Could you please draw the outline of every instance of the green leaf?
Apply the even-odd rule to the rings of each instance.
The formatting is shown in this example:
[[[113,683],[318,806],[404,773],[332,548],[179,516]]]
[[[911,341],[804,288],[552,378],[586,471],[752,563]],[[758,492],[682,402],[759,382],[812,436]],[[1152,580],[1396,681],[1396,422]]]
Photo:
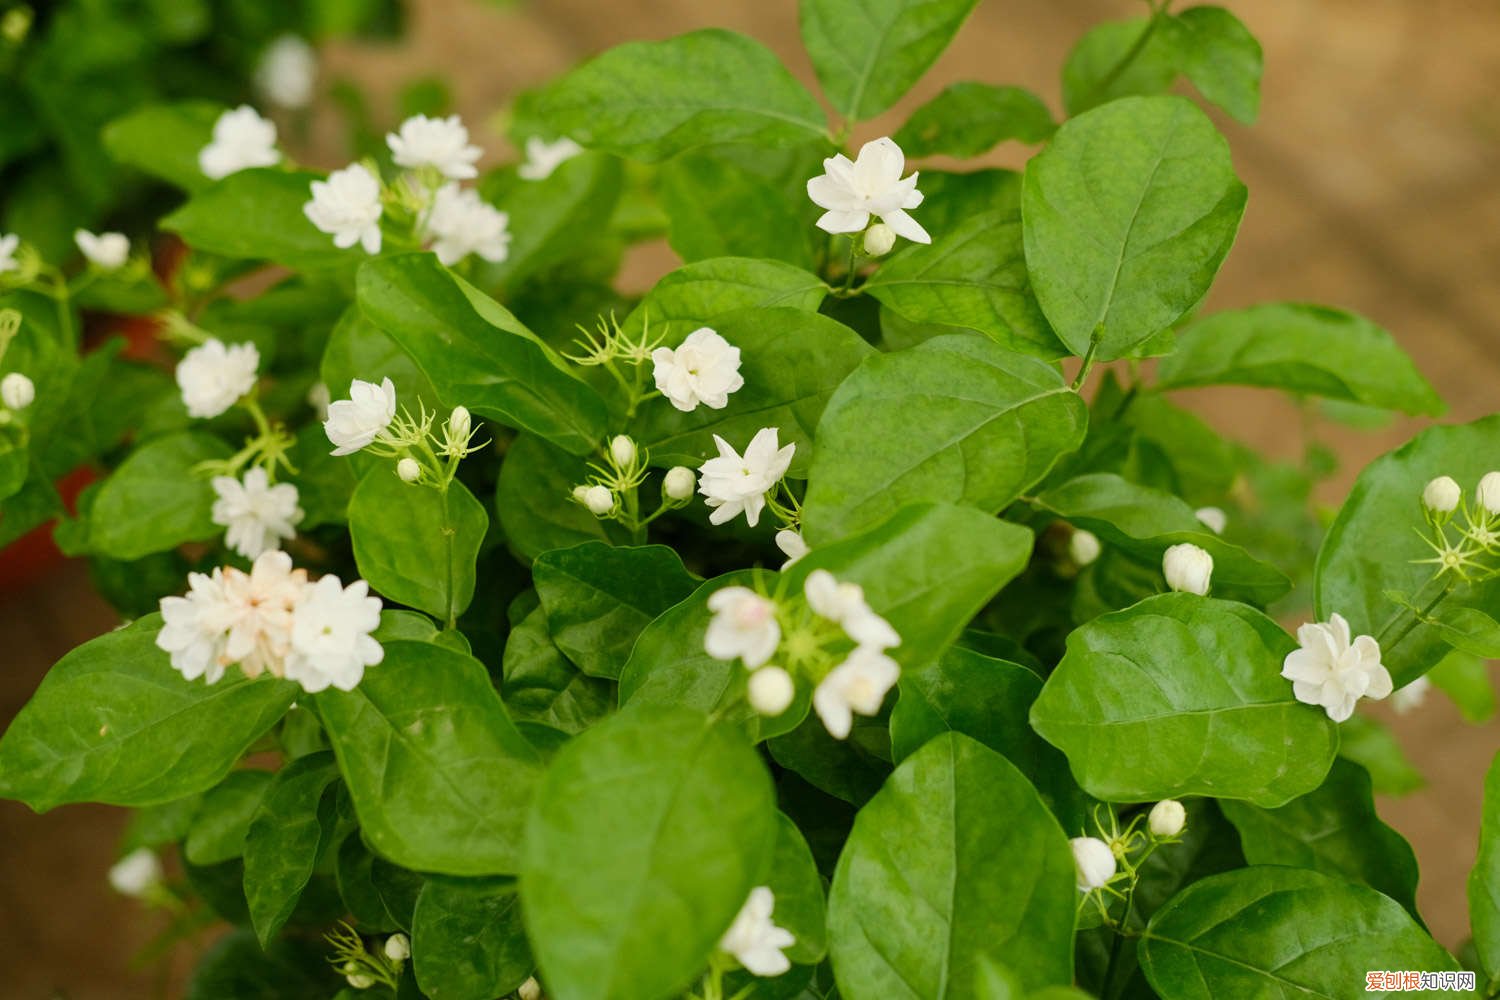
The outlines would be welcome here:
[[[712,326],[720,316],[746,309],[787,308],[815,312],[829,290],[821,278],[803,269],[776,261],[744,257],[720,257],[689,264],[667,274],[644,297],[622,324],[622,329],[634,339],[646,332],[674,346],[699,327]]]
[[[203,432],[185,431],[153,439],[133,451],[97,491],[90,517],[90,548],[97,553],[124,560],[136,559],[189,542],[213,539],[224,530],[212,520],[211,512],[215,497],[209,478],[195,471],[199,463],[228,458],[231,449],[219,439]]]
[[[415,362],[394,339],[365,317],[354,304],[339,317],[330,335],[320,364],[320,377],[334,399],[347,398],[351,382],[356,379],[379,384],[385,378],[391,378],[399,402],[417,414],[420,404],[436,410],[442,404],[437,391]],[[321,435],[325,453],[332,449],[325,436]]]
[[[431,254],[411,254],[369,261],[360,269],[357,282],[359,306],[367,318],[395,339],[431,380],[445,406],[465,405],[476,413],[512,427],[537,433],[576,455],[590,454],[605,436],[607,417],[603,400],[529,330],[499,304],[447,270]]]
[[[813,226],[815,207],[806,197],[791,201],[783,189],[726,156],[700,152],[682,154],[663,165],[659,174],[660,198],[669,220],[668,237],[671,247],[686,263],[727,256],[780,260],[804,268],[814,267],[812,240],[824,235]]]
[[[740,449],[763,427],[777,427],[780,443],[797,445],[789,474],[803,477],[813,452],[813,433],[832,395],[848,374],[876,352],[850,328],[824,315],[790,308],[753,308],[722,315],[713,321],[713,329],[741,351],[741,374],[746,384],[730,396],[727,407],[718,410],[701,405],[688,414],[677,410],[665,399],[647,403],[631,427],[631,435],[650,452],[653,466],[698,465],[717,454],[713,439],[716,434]]]
[[[1486,773],[1478,852],[1467,882],[1467,891],[1473,943],[1486,977],[1493,982],[1500,974],[1500,756],[1497,756]]]
[[[1015,210],[1001,207],[970,216],[929,245],[911,244],[885,261],[865,285],[864,290],[907,321],[978,330],[1005,348],[1051,360],[1067,353],[1048,324],[1028,276],[1020,221]]]
[[[1325,621],[1336,611],[1348,621],[1353,634],[1370,634],[1381,642],[1382,660],[1398,688],[1428,670],[1445,656],[1450,643],[1440,627],[1420,623],[1405,631],[1413,616],[1393,603],[1387,595],[1393,592],[1423,606],[1438,590],[1429,584],[1434,566],[1419,562],[1434,555],[1420,533],[1424,526],[1420,498],[1426,482],[1439,475],[1450,475],[1469,490],[1495,465],[1494,457],[1500,446],[1500,415],[1467,424],[1429,428],[1398,449],[1374,461],[1361,472],[1323,542],[1317,561],[1314,582],[1316,617]],[[1478,608],[1494,617],[1500,610],[1500,581],[1459,587],[1455,603]]]
[[[296,696],[298,685],[265,677],[250,682],[234,671],[214,685],[187,681],[170,666],[167,654],[154,645],[162,620],[155,613],[79,646],[54,665],[0,740],[0,796],[24,801],[39,813],[65,803],[86,801],[135,806],[161,804],[215,786],[253,743],[276,723]]]
[[[802,0],[799,7],[802,38],[824,92],[837,111],[850,122],[872,118],[899,100],[942,54],[978,0],[868,0],[854,5],[836,0]]]
[[[412,947],[417,982],[424,995],[435,1000],[484,1000],[509,994],[520,986],[532,972],[533,964],[524,929],[516,881],[508,878],[466,879],[435,877],[426,880],[418,896],[412,925]]]
[[[1415,895],[1418,876],[1417,862],[1409,843],[1396,831],[1381,821],[1376,811],[1369,774],[1355,763],[1336,758],[1325,782],[1316,789],[1273,810],[1248,803],[1225,800],[1219,803],[1226,817],[1237,828],[1245,858],[1251,864],[1274,864],[1310,869],[1372,887],[1397,901],[1418,920]]]
[[[1126,610],[1099,618],[1069,634],[1066,654],[1030,711],[1033,728],[1067,755],[1075,777],[1087,792],[1107,801],[1140,801],[1202,794],[1275,808],[1320,786],[1338,745],[1337,729],[1322,710],[1295,702],[1290,684],[1279,676],[1283,659],[1296,645],[1270,618],[1244,605],[1177,593],[1152,597]]]
[[[713,29],[692,32],[662,41],[629,43],[609,50],[555,82],[523,106],[522,117],[541,126],[530,131],[569,135],[585,146],[645,161],[661,160],[696,146],[735,142],[764,146],[790,146],[826,136],[823,114],[815,99],[797,82],[771,52],[756,41],[729,31]]]
[[[521,433],[511,444],[501,465],[495,500],[497,517],[507,541],[522,559],[533,559],[549,550],[573,546],[589,540],[625,541],[625,532],[612,522],[603,521],[569,498],[573,488],[584,481],[589,474],[586,461],[534,435]]]
[[[1205,549],[1214,559],[1211,587],[1216,594],[1266,604],[1287,593],[1291,583],[1279,570],[1250,556],[1244,549],[1223,540],[1199,521],[1193,509],[1179,498],[1131,482],[1108,472],[1075,477],[1049,490],[1036,499],[1035,505],[1098,535],[1101,539],[1149,562],[1159,569],[1163,553],[1173,544],[1190,543]]]
[[[332,457],[330,443],[321,424],[312,422],[299,430],[289,457],[297,472],[292,480],[298,491],[298,504],[305,513],[297,526],[302,533],[326,524],[346,524],[348,507],[357,484],[356,463],[343,456]]]
[[[946,155],[965,158],[979,156],[1001,142],[1012,140],[1033,144],[1045,141],[1056,128],[1049,110],[1039,97],[1025,88],[970,82],[952,83],[934,98],[918,108],[893,138],[908,157]]]
[[[1164,1000],[1208,1000],[1221,997],[1266,996],[1345,997],[1361,993],[1367,971],[1385,969],[1434,971],[1457,970],[1457,963],[1394,901],[1366,887],[1346,883],[1313,871],[1257,865],[1214,876],[1187,887],[1155,915],[1139,945],[1140,962],[1150,982]]]
[[[868,358],[835,392],[822,416],[804,509],[805,533],[814,546],[871,527],[908,503],[940,501],[972,505],[991,514],[1000,510],[1046,474],[1059,455],[1075,449],[1082,439],[1087,408],[1054,368],[1034,359],[1011,353],[976,336],[957,335],[934,338],[905,351]]]
[[[674,995],[695,982],[723,934],[772,861],[778,831],[772,784],[764,765],[741,733],[685,709],[644,706],[628,709],[566,743],[557,753],[539,786],[527,829],[521,881],[526,926],[550,994],[561,1000],[617,1000]]]
[[[1036,297],[1057,335],[1074,354],[1085,354],[1097,336],[1097,361],[1125,356],[1177,322],[1202,299],[1231,245],[1245,206],[1246,190],[1234,174],[1227,143],[1203,112],[1183,97],[1124,98],[1079,116],[1061,126],[1048,148],[1028,162],[1023,183],[1023,213],[1026,262]]]
[[[602,678],[586,676],[566,657],[553,640],[545,610],[538,604],[510,632],[506,639],[503,657],[503,700],[514,719],[541,722],[570,734],[576,734],[594,724],[613,708],[613,686]]]
[[[1459,648],[1447,654],[1428,674],[1428,678],[1454,702],[1467,722],[1480,725],[1493,717],[1496,710],[1496,695],[1489,673],[1488,654],[1482,655]],[[1490,619],[1488,624],[1493,627],[1488,641],[1495,642],[1500,627]]]
[[[1340,741],[1339,756],[1358,764],[1370,774],[1374,790],[1378,794],[1394,796],[1407,795],[1425,786],[1425,778],[1409,760],[1399,742],[1387,727],[1370,716],[1355,715],[1340,725]]]
[[[900,765],[875,797],[858,814],[834,876],[828,909],[832,962],[841,995],[851,1000],[934,1000],[976,996],[976,968],[986,953],[1004,954],[1012,972],[1028,990],[1072,981],[1072,948],[1077,895],[1073,863],[1066,836],[1022,774],[999,754],[958,733],[939,735]]]
[[[483,665],[470,657],[430,643],[399,641],[386,644],[384,661],[369,670],[354,692],[322,691],[314,699],[351,794],[365,838],[378,853],[396,863],[415,870],[458,875],[506,874],[515,872],[520,854],[522,823],[541,764],[536,753],[512,725]]]
[[[1301,304],[1266,304],[1211,316],[1179,334],[1175,352],[1163,360],[1158,372],[1162,389],[1223,384],[1254,385],[1396,410],[1415,415],[1441,415],[1445,406],[1389,333],[1362,317],[1340,310]]]
[[[676,552],[667,546],[615,547],[594,540],[569,549],[546,552],[533,563],[534,582],[555,644],[586,674],[617,680],[640,633],[654,618],[692,594],[698,580],[687,572]]]
[[[148,105],[112,122],[103,130],[102,137],[105,148],[114,159],[190,192],[195,192],[214,183],[203,174],[198,161],[200,151],[211,142],[214,123],[226,109],[220,104],[201,101],[186,101],[177,103]]]
[[[444,492],[426,485],[402,482],[387,462],[370,469],[353,492],[348,513],[354,555],[361,576],[385,598],[426,611],[451,624],[468,606],[474,595],[476,561],[488,527],[488,516],[484,507],[461,481],[455,479]]]
[[[1248,124],[1255,122],[1259,106],[1263,56],[1260,44],[1240,20],[1227,9],[1215,6],[1199,6],[1183,10],[1172,19],[1175,39],[1182,71],[1193,83],[1205,99],[1221,107],[1241,122]]]
[[[222,863],[243,856],[246,832],[273,777],[269,771],[247,769],[230,772],[223,781],[205,793],[187,831],[183,848],[187,861],[200,867]]]
[[[827,923],[823,883],[810,848],[795,822],[784,814],[778,814],[776,843],[766,883],[772,889],[775,899],[774,922],[792,933],[796,940],[786,951],[787,957],[800,966],[819,963],[827,952]]]
[[[539,181],[522,180],[512,169],[481,179],[479,187],[482,194],[508,215],[512,238],[506,259],[498,264],[476,264],[484,278],[476,283],[486,287],[518,288],[527,279],[578,254],[584,246],[579,235],[597,229],[600,220],[608,218],[620,197],[622,182],[622,166],[619,160],[602,154],[585,153],[561,164],[549,177]]]
[[[1182,57],[1175,44],[1177,36],[1168,17],[1160,16],[1154,18],[1136,18],[1102,23],[1085,34],[1069,53],[1062,71],[1062,90],[1065,108],[1070,115],[1078,115],[1107,102],[1125,97],[1166,93],[1177,76]]]
[[[289,762],[276,774],[251,823],[244,842],[245,892],[254,929],[263,947],[267,947],[293,913],[333,832],[320,821],[320,804],[329,785],[339,778],[333,755],[323,750]]]
[[[318,230],[306,217],[302,208],[311,200],[311,182],[323,179],[321,174],[272,168],[257,168],[237,172],[200,191],[160,223],[163,229],[176,233],[194,249],[238,260],[267,260],[300,270],[352,265],[366,256],[361,248],[339,249],[334,245],[333,237]]]

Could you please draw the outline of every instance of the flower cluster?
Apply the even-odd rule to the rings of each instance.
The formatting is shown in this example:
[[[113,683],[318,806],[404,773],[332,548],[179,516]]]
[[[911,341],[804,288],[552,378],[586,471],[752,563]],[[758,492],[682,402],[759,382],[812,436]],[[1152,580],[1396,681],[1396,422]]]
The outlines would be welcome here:
[[[403,482],[428,485],[445,491],[453,479],[460,461],[484,446],[474,444],[473,418],[466,406],[455,407],[439,431],[435,427],[436,415],[419,405],[417,416],[402,408],[398,413],[396,389],[388,376],[378,384],[357,379],[351,381],[348,398],[329,403],[323,427],[337,457],[365,451],[395,460],[395,472]]]
[[[694,478],[691,470],[681,466],[672,467],[664,474],[661,485],[661,499],[656,509],[648,515],[641,510],[638,489],[646,480],[649,457],[628,435],[615,435],[606,442],[601,450],[602,461],[591,461],[588,466],[590,473],[586,481],[573,487],[571,499],[599,518],[618,521],[637,538],[642,538],[647,525],[668,511],[686,506],[693,495]]]
[[[325,936],[334,951],[329,963],[345,978],[349,987],[355,990],[369,990],[380,984],[393,992],[399,990],[404,965],[411,957],[411,941],[407,934],[399,932],[390,935],[372,951],[367,948],[363,939],[348,923],[341,922],[335,930]]]
[[[717,589],[707,600],[712,615],[703,643],[707,654],[724,661],[738,659],[752,672],[747,684],[749,702],[758,713],[773,717],[786,711],[795,698],[797,674],[814,683],[812,706],[829,733],[839,740],[849,737],[854,715],[876,716],[886,695],[900,677],[900,666],[885,653],[902,639],[889,622],[869,608],[860,585],[838,581],[830,571],[819,569],[807,575],[801,600],[773,598],[741,585]],[[780,658],[786,666],[770,665],[773,658]]]
[[[1500,573],[1500,563],[1487,563],[1486,558],[1500,555],[1500,471],[1490,471],[1478,481],[1472,503],[1465,499],[1461,486],[1450,476],[1440,476],[1427,483],[1422,494],[1422,506],[1428,530],[1426,534],[1419,533],[1434,554],[1421,562],[1434,565],[1437,577],[1448,575],[1462,581],[1481,581]]]
[[[1105,923],[1114,926],[1105,895],[1125,900],[1133,891],[1143,863],[1160,847],[1179,842],[1186,828],[1187,816],[1185,807],[1177,800],[1167,799],[1156,802],[1148,812],[1136,814],[1122,831],[1114,814],[1104,806],[1096,810],[1094,820],[1099,836],[1082,835],[1070,840],[1075,872],[1075,884],[1082,895],[1080,906],[1095,901]]]

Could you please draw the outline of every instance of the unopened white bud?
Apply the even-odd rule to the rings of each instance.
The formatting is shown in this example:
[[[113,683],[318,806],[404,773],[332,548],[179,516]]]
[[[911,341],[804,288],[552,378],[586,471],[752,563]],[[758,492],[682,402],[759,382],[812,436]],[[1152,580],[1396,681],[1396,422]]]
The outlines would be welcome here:
[[[1088,837],[1077,837],[1070,840],[1075,865],[1076,885],[1080,891],[1089,892],[1104,886],[1113,878],[1117,870],[1117,861],[1108,844],[1098,838]]]
[[[415,460],[407,456],[397,463],[397,475],[403,481],[409,483],[417,482],[421,475],[421,465]]]
[[[447,424],[447,435],[450,442],[466,443],[470,436],[472,427],[472,418],[466,407],[458,406],[452,411]]]
[[[1492,471],[1485,474],[1479,482],[1476,493],[1478,501],[1483,508],[1491,515],[1500,515],[1500,472]]]
[[[19,372],[10,372],[0,379],[0,401],[10,410],[21,410],[31,405],[35,397],[35,385],[29,377]]]
[[[1215,534],[1222,534],[1227,526],[1227,515],[1220,507],[1206,506],[1196,510],[1195,514],[1198,521],[1207,527]]]
[[[1439,476],[1429,481],[1424,488],[1422,498],[1424,506],[1429,510],[1436,513],[1452,513],[1457,507],[1461,498],[1461,486],[1450,476]]]
[[[1098,538],[1094,533],[1081,529],[1076,529],[1069,540],[1069,554],[1074,563],[1080,567],[1086,566],[1096,561],[1101,553],[1101,544]]]
[[[590,487],[585,484],[581,484],[575,486],[571,492],[571,496],[574,501],[586,505],[588,494]]]
[[[386,941],[383,948],[386,958],[396,962],[403,962],[411,957],[410,939],[403,933],[392,934]]]
[[[865,232],[863,244],[866,255],[878,257],[890,252],[896,242],[896,233],[887,225],[883,223],[876,223]]]
[[[163,874],[160,862],[156,854],[148,848],[139,848],[118,861],[109,871],[108,879],[112,888],[123,895],[138,898],[146,894],[162,880]]]
[[[518,1000],[541,1000],[542,994],[540,985],[536,979],[533,977],[526,980],[517,991]]]
[[[601,517],[610,513],[615,508],[615,499],[613,493],[607,488],[601,485],[585,487],[581,502],[594,514]]]
[[[1148,828],[1153,836],[1159,838],[1168,838],[1177,836],[1183,831],[1186,821],[1186,812],[1184,806],[1177,800],[1168,799],[1157,802],[1148,813]]]
[[[696,477],[692,469],[684,466],[676,466],[667,471],[663,485],[664,495],[673,500],[682,501],[690,499],[693,495],[696,485]]]
[[[765,666],[753,672],[748,680],[748,699],[751,706],[760,714],[766,716],[779,716],[790,706],[795,696],[795,686],[792,678],[786,670],[775,666]]]
[[[1190,593],[1202,596],[1209,592],[1214,563],[1211,555],[1200,547],[1187,542],[1169,547],[1165,552],[1163,559],[1163,570],[1168,586],[1175,591]]]
[[[635,444],[630,437],[623,435],[617,435],[610,441],[609,448],[611,457],[616,465],[622,469],[631,467],[635,463],[637,452]]]
[[[346,980],[351,987],[355,989],[362,990],[369,989],[375,985],[375,980],[372,976],[360,973],[346,975]]]

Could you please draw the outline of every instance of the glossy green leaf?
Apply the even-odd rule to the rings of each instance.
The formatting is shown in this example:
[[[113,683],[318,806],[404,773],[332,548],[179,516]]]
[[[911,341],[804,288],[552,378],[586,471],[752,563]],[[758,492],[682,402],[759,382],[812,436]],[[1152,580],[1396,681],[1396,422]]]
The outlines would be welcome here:
[[[183,846],[184,855],[190,863],[200,866],[214,865],[243,856],[246,832],[273,777],[269,771],[247,769],[230,772],[223,781],[205,793],[188,829]]]
[[[223,105],[201,101],[187,101],[171,104],[155,104],[144,106],[110,123],[102,132],[104,147],[115,160],[194,193],[214,182],[202,172],[198,158],[201,150],[211,142],[214,123],[226,109]]]
[[[1024,88],[972,82],[952,83],[934,98],[917,109],[893,138],[909,157],[919,157],[939,154],[966,158],[981,155],[999,143],[1010,140],[1033,144],[1046,140],[1056,128],[1049,110],[1039,97]]]
[[[971,505],[993,514],[1042,478],[1058,458],[1081,443],[1087,407],[1054,368],[970,335],[937,337],[908,350],[867,359],[834,393],[818,426],[818,444],[804,507],[805,536],[815,546],[871,527],[908,503],[938,501]]]
[[[1314,871],[1257,865],[1214,876],[1186,888],[1155,915],[1139,945],[1140,962],[1150,982],[1164,1000],[1200,1000],[1244,996],[1294,996],[1314,998],[1341,998],[1362,994],[1366,971],[1387,969],[1432,971],[1457,970],[1457,964],[1396,902],[1368,888],[1344,882]]]
[[[516,553],[524,559],[534,559],[548,550],[570,547],[589,540],[625,541],[625,532],[612,523],[603,521],[569,498],[573,489],[590,475],[585,460],[549,443],[539,436],[522,433],[511,443],[501,467],[495,500],[497,517],[506,539]]]
[[[877,116],[901,98],[938,58],[976,5],[978,0],[868,0],[854,5],[839,0],[803,0],[799,7],[802,38],[825,94],[841,116],[853,122]]]
[[[1226,8],[1215,6],[1200,6],[1184,9],[1171,20],[1182,71],[1207,100],[1222,107],[1238,120],[1247,124],[1254,122],[1258,114],[1263,57],[1260,44],[1242,22]]]
[[[997,753],[958,733],[939,735],[900,765],[877,795],[859,812],[835,873],[829,903],[831,957],[841,995],[851,1000],[933,1000],[976,996],[976,968],[985,954],[1000,954],[1027,989],[1071,982],[1073,933],[1077,900],[1073,863],[1066,836],[1022,774]]]
[[[1074,354],[1084,355],[1097,337],[1096,360],[1125,356],[1177,322],[1202,299],[1231,245],[1245,206],[1246,190],[1234,174],[1227,143],[1203,112],[1183,97],[1147,97],[1119,100],[1074,118],[1060,128],[1048,148],[1028,163],[1023,184],[1024,253],[1034,292],[1055,333]]]
[[[1473,943],[1488,981],[1493,981],[1500,977],[1500,755],[1491,764],[1485,778],[1482,815],[1478,850],[1475,863],[1468,877],[1467,891]]]
[[[1178,74],[1182,58],[1175,43],[1177,35],[1167,17],[1148,18],[1141,17],[1099,24],[1084,35],[1069,53],[1062,69],[1062,90],[1064,105],[1070,115],[1078,115],[1107,102],[1124,97],[1157,95],[1167,92]]]
[[[792,933],[796,940],[786,951],[787,957],[800,966],[822,961],[827,951],[827,922],[823,882],[808,844],[796,823],[783,813],[778,815],[776,844],[765,884],[771,888],[775,897],[774,922]]]
[[[368,670],[361,684],[351,692],[328,690],[314,697],[353,800],[364,836],[377,852],[396,863],[415,870],[458,875],[506,874],[515,872],[520,855],[522,825],[541,763],[536,753],[512,725],[483,665],[472,658],[430,643],[398,641],[386,644],[384,661]]]
[[[233,671],[214,685],[187,681],[170,666],[167,654],[154,645],[162,620],[155,614],[78,646],[50,669],[39,687],[0,740],[0,796],[22,800],[40,813],[63,803],[90,802],[140,806],[170,801],[215,786],[253,743],[276,723],[297,695],[297,685],[265,677],[249,682]]]
[[[1176,350],[1163,361],[1158,372],[1163,389],[1220,384],[1254,385],[1397,410],[1416,415],[1440,415],[1444,408],[1441,400],[1388,332],[1360,316],[1330,308],[1295,304],[1267,304],[1215,315],[1196,323],[1178,335]]]
[[[465,405],[475,412],[512,427],[537,433],[574,454],[585,455],[597,448],[605,433],[606,414],[603,400],[530,331],[503,307],[443,267],[432,254],[412,254],[370,261],[360,269],[357,283],[359,305],[366,317],[396,340],[434,384],[445,406]]]
[[[562,163],[550,176],[539,181],[520,179],[512,170],[480,181],[480,192],[509,216],[510,248],[505,260],[495,265],[479,265],[485,280],[477,282],[485,287],[515,288],[529,278],[577,254],[585,245],[579,236],[596,228],[601,218],[607,218],[621,195],[622,165],[618,159],[602,154],[586,153]]]
[[[777,822],[770,776],[742,734],[683,708],[631,707],[563,745],[544,774],[527,827],[521,886],[527,930],[549,992],[560,1000],[618,1000],[676,995],[699,977],[716,945],[755,885],[762,884],[775,850]]]
[[[686,265],[667,274],[646,294],[621,325],[633,339],[647,333],[653,338],[674,346],[700,326],[713,326],[718,317],[747,308],[782,308],[816,311],[829,287],[815,275],[803,269],[776,261],[745,257],[718,257]]]
[[[334,246],[333,237],[318,230],[306,217],[302,208],[311,200],[311,182],[323,179],[321,174],[272,168],[257,168],[237,172],[196,193],[187,203],[161,221],[161,227],[177,234],[194,249],[239,260],[267,260],[300,270],[354,265],[367,256],[361,248],[340,249]]]
[[[824,235],[813,226],[817,208],[805,197],[794,200],[780,187],[727,156],[700,152],[683,154],[661,166],[659,195],[669,220],[668,239],[671,247],[686,263],[728,256],[780,260],[806,269],[814,266],[813,240]]]
[[[339,778],[333,755],[325,751],[292,760],[279,771],[266,792],[249,827],[244,844],[245,892],[254,929],[263,947],[268,945],[293,913],[333,832],[320,821],[320,804],[329,785]]]
[[[356,306],[350,306],[338,320],[330,334],[320,365],[320,377],[334,399],[347,398],[351,382],[356,379],[379,385],[384,378],[391,378],[399,404],[417,413],[422,404],[432,411],[442,405],[437,391],[419,367],[394,339],[365,317]],[[325,435],[320,435],[325,443],[324,452],[332,451]],[[351,460],[341,458],[346,465]]]
[[[611,710],[614,701],[613,686],[602,678],[588,676],[578,669],[555,644],[545,611],[539,604],[513,627],[506,639],[503,657],[503,700],[514,719],[544,723],[570,734],[576,734],[591,726]]]
[[[194,430],[152,439],[133,452],[100,487],[90,514],[90,547],[98,553],[122,560],[136,559],[192,541],[204,541],[219,535],[224,529],[212,521],[211,512],[215,496],[208,477],[194,471],[200,463],[226,459],[232,450],[217,437]]]
[[[1084,625],[1068,637],[1067,652],[1031,709],[1031,723],[1039,734],[1067,754],[1075,777],[1086,791],[1106,801],[1140,801],[1196,795],[1248,800],[1260,806],[1277,807],[1321,785],[1338,745],[1337,729],[1322,710],[1294,701],[1290,683],[1278,676],[1285,656],[1296,647],[1290,636],[1265,615],[1241,604],[1176,593],[1157,596]]]
[[[411,928],[416,979],[424,995],[432,1000],[487,1000],[508,994],[520,986],[532,972],[533,964],[523,925],[518,889],[514,878],[463,879],[436,877],[425,880],[417,900]]]

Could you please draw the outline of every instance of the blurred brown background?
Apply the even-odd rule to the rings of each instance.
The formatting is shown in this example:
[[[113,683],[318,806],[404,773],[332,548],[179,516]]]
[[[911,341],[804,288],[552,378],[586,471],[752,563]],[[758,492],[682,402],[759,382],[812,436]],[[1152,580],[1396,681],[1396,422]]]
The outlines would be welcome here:
[[[1252,196],[1244,225],[1207,307],[1226,308],[1273,300],[1318,301],[1359,311],[1392,330],[1451,405],[1450,420],[1467,420],[1499,409],[1500,298],[1500,100],[1500,6],[1484,0],[1222,0],[1250,26],[1265,48],[1264,99],[1259,123],[1250,129],[1218,116]],[[715,25],[746,31],[771,46],[802,80],[815,82],[798,40],[795,0],[533,0],[504,7],[476,0],[412,0],[411,32],[395,46],[340,45],[326,54],[324,80],[348,76],[367,86],[375,107],[391,114],[400,84],[434,72],[450,80],[460,110],[497,161],[511,153],[483,124],[517,92],[612,44]],[[114,998],[174,995],[182,973],[130,971],[130,956],[159,928],[158,918],[111,894],[104,880],[125,814],[106,808],[67,807],[39,818],[13,802],[0,807],[0,996]],[[1500,722],[1468,727],[1436,692],[1421,709],[1399,719],[1379,707],[1430,782],[1424,791],[1380,805],[1384,817],[1412,840],[1423,867],[1419,901],[1433,933],[1452,948],[1468,934],[1464,882],[1475,853],[1482,773],[1500,744]],[[913,107],[956,79],[1030,86],[1060,112],[1058,73],[1072,42],[1094,22],[1144,12],[1140,0],[984,0],[954,44],[906,102],[854,136],[858,142],[893,130]],[[0,723],[14,716],[52,662],[77,643],[114,625],[110,611],[90,593],[83,567],[68,565],[23,591],[0,594],[0,628],[7,650],[0,682]],[[1295,411],[1272,394],[1232,390],[1185,397],[1224,432],[1281,457],[1294,457],[1301,444]],[[1410,435],[1417,424],[1406,421],[1375,433],[1328,432],[1347,467],[1326,498],[1332,502],[1362,464]],[[664,248],[649,248],[630,261],[625,281],[642,290],[673,263]],[[1028,150],[1004,147],[990,162],[1019,167]]]

